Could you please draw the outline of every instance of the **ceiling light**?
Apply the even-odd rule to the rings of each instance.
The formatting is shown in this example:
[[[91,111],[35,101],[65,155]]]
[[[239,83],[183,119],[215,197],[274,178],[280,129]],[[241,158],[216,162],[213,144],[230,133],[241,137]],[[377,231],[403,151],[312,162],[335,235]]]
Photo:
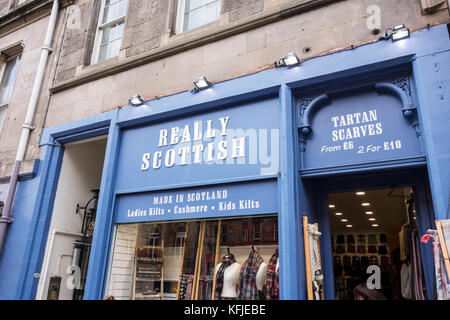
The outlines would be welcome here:
[[[341,212],[336,212],[335,215],[337,216],[341,216],[344,214]]]
[[[201,77],[194,82],[195,87],[193,90],[193,92],[197,92],[204,89],[208,88],[212,86],[212,83],[208,81],[206,77],[202,76],[204,77]]]
[[[399,25],[393,28],[392,39],[392,41],[395,41],[410,37],[410,30],[403,24],[401,25]]]
[[[346,227],[349,228],[354,227],[350,224],[347,224]]]
[[[134,106],[138,106],[144,103],[144,101],[141,97],[140,95],[136,95],[132,97],[128,100],[130,104]]]
[[[373,218],[369,218],[369,221],[375,221],[377,219]]]
[[[341,219],[341,222],[348,222],[348,219]]]
[[[329,208],[335,208],[335,205],[331,204],[330,203]]]
[[[293,52],[288,54],[287,55],[278,61],[275,62],[275,66],[278,67],[289,67],[294,66],[300,64],[300,61],[296,54]]]
[[[363,203],[360,205],[365,206],[370,206],[370,203],[365,202],[367,203]]]
[[[367,215],[371,215],[374,213],[371,211],[366,211],[365,214]]]
[[[362,191],[358,191],[360,192],[356,192],[356,195],[361,196],[361,195],[365,195],[366,193]]]
[[[373,227],[378,227],[380,225],[376,224],[372,224]]]

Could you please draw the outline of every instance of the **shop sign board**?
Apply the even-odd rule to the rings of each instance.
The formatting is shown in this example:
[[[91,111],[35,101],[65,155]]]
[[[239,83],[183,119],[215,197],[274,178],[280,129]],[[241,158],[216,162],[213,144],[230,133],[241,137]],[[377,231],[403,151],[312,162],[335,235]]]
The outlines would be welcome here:
[[[277,99],[269,99],[264,101],[252,102],[242,105],[219,109],[205,113],[152,124],[147,126],[123,130],[117,171],[116,190],[144,190],[149,187],[177,185],[181,184],[186,185],[203,181],[235,179],[251,176],[274,176],[279,170],[279,103]]]
[[[422,155],[416,130],[412,124],[402,113],[402,102],[396,97],[389,94],[378,94],[374,90],[354,95],[349,95],[330,99],[330,103],[322,107],[312,116],[311,125],[311,132],[306,136],[304,169],[311,169],[358,164],[379,161],[408,158]]]
[[[190,188],[119,195],[116,200],[116,223],[130,223],[154,221],[166,221],[192,219],[215,218],[278,213],[277,188],[277,180],[270,179],[253,182],[246,182]]]

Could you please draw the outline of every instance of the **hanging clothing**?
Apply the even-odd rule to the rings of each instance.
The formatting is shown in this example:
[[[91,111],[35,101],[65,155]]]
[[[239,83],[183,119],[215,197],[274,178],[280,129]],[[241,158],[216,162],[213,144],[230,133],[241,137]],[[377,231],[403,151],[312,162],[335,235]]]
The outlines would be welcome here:
[[[412,260],[413,270],[412,268],[414,283],[414,291],[416,300],[426,300],[425,293],[425,289],[423,285],[423,278],[422,265],[421,258],[419,250],[419,245],[417,231],[413,231],[411,235],[412,240],[411,242]]]
[[[411,240],[412,242],[411,235],[412,231],[411,230],[410,225],[409,223],[405,223],[404,225],[403,223],[401,230],[399,234],[400,257],[400,261],[404,261],[410,258],[411,252]]]
[[[238,300],[259,300],[259,295],[258,290],[256,286],[256,275],[263,260],[258,252],[254,250],[252,250],[246,262],[242,265],[240,273],[240,277],[238,285]]]
[[[267,270],[266,283],[266,300],[278,300],[279,298],[279,271],[277,267],[278,255],[278,249],[276,249],[275,253],[272,255],[269,261]]]
[[[436,230],[430,230],[430,234],[422,236],[421,242],[427,243],[429,239],[433,239],[433,249],[434,257],[435,271],[436,291],[438,300],[450,300],[450,284],[449,280],[447,276],[446,269],[442,253],[439,237]]]
[[[224,275],[226,269],[232,264],[236,262],[235,258],[233,254],[225,254],[221,259],[221,265],[218,270],[216,274],[216,280],[215,295],[215,299],[220,300],[223,287]]]
[[[400,275],[401,279],[401,292],[404,299],[411,300],[413,299],[413,293],[411,285],[412,283],[411,278],[412,274],[412,264],[408,264],[404,263],[401,269]]]
[[[319,243],[321,234],[318,229],[318,227],[314,224],[309,224],[308,229],[310,249],[311,265],[311,273],[313,284],[314,294],[315,300],[321,300],[321,285],[319,281],[323,279],[321,264],[319,247]],[[347,243],[354,243],[354,237],[351,235],[347,235]],[[354,245],[349,245],[348,248],[353,246],[353,253],[355,250]]]

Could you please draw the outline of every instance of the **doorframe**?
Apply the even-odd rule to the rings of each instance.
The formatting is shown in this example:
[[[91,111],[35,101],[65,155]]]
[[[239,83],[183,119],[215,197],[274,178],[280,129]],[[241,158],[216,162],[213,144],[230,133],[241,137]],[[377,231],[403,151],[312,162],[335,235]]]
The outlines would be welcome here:
[[[318,211],[317,218],[322,235],[320,239],[322,266],[324,278],[324,296],[326,300],[335,300],[335,282],[333,266],[333,256],[331,240],[330,218],[328,204],[328,197],[329,193],[345,192],[359,190],[381,189],[394,187],[412,187],[416,206],[419,239],[429,229],[435,228],[435,216],[433,208],[429,181],[426,167],[406,169],[399,171],[389,171],[358,173],[350,175],[329,176],[315,181],[314,193],[319,193],[313,201],[318,201],[316,207]],[[431,246],[420,243],[419,247],[422,263],[423,272],[426,290],[426,296],[430,301],[434,296],[434,265],[433,254]]]

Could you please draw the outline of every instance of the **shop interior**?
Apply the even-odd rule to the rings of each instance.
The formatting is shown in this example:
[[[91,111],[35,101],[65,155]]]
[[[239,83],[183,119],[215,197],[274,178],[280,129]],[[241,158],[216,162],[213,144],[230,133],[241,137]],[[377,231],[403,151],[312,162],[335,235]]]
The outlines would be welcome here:
[[[278,223],[277,216],[248,217],[216,220],[204,220],[118,225],[112,256],[112,261],[106,293],[114,296],[118,299],[149,300],[227,300],[242,299],[255,300],[278,299]],[[255,265],[256,274],[247,274],[244,270],[251,264]],[[251,282],[256,284],[256,290],[239,290]],[[249,293],[249,296],[241,296],[242,292]],[[248,278],[243,279],[244,273]]]
[[[335,283],[335,300],[355,300],[354,290],[357,285],[370,283],[376,286],[387,300],[422,300],[424,296],[424,283],[416,220],[416,214],[412,187],[369,190],[355,190],[351,192],[335,193],[329,194],[328,200],[333,257],[333,267]],[[372,264],[379,267],[380,275],[378,283],[373,268],[368,269]]]

